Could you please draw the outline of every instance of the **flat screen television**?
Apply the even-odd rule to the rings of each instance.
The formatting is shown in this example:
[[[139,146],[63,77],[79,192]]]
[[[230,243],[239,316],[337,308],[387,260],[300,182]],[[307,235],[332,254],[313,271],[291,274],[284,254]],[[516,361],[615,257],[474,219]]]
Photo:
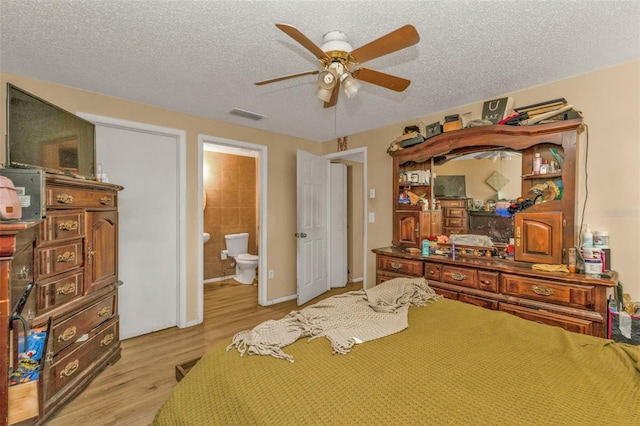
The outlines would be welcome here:
[[[66,174],[87,179],[95,179],[95,125],[36,96],[8,83],[7,88],[7,122],[6,149],[7,166],[17,168],[40,168],[52,173]]]
[[[434,181],[435,182],[434,191],[435,197],[466,197],[466,181],[464,175],[440,175],[438,174]]]

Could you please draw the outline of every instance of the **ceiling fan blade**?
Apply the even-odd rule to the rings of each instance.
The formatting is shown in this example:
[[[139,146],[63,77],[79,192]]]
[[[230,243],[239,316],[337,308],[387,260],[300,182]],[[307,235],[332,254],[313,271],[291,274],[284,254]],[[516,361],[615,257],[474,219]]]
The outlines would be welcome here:
[[[417,43],[420,39],[416,29],[411,25],[406,25],[398,29],[350,52],[351,59],[358,63],[362,63],[408,47]]]
[[[357,68],[352,74],[354,78],[389,89],[399,92],[403,91],[410,85],[411,81],[406,79],[366,68]]]
[[[329,102],[325,102],[324,104],[324,108],[327,108],[335,106],[337,104],[338,98],[340,91],[340,84],[336,84],[332,92],[331,98],[330,98]]]
[[[290,25],[286,24],[276,24],[277,27],[296,41],[304,47],[314,55],[318,59],[322,62],[331,62],[331,58],[314,43],[301,32],[296,28]]]
[[[293,74],[279,77],[254,83],[256,85],[263,85],[280,81],[290,79],[307,75],[314,75],[319,73],[321,71],[317,70],[313,70],[315,71],[300,72],[302,73]]]

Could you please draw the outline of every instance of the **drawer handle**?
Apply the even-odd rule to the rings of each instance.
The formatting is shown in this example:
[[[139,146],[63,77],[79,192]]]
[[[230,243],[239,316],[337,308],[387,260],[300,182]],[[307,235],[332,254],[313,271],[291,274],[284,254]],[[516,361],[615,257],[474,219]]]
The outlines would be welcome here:
[[[466,275],[463,274],[458,272],[454,272],[450,274],[452,278],[457,281],[462,281],[466,279],[467,278]]]
[[[70,282],[61,287],[56,290],[56,294],[61,295],[65,295],[70,294],[75,292],[76,288],[76,287],[75,283],[71,282]]]
[[[518,247],[520,247],[521,243],[521,229],[519,225],[515,230],[515,245]]]
[[[72,204],[73,202],[73,197],[72,195],[64,194],[58,194],[56,198],[58,202],[58,203],[65,204]]]
[[[74,231],[78,229],[78,222],[76,221],[75,221],[70,220],[59,223],[58,228],[59,230],[64,231]]]
[[[482,280],[480,281],[482,284],[489,285],[490,283],[490,281],[488,280]]]
[[[109,205],[111,202],[111,197],[107,196],[104,196],[100,198],[100,203],[103,205]]]
[[[554,294],[554,290],[545,286],[542,286],[532,285],[531,290],[535,293],[539,295],[546,296],[552,295]]]
[[[112,343],[114,339],[114,334],[112,333],[110,333],[104,336],[104,337],[101,341],[101,346],[107,346]]]
[[[431,275],[435,275],[436,273],[436,271],[432,270],[430,270],[429,273]]]
[[[402,267],[401,263],[397,262],[392,262],[391,265],[392,268],[398,270],[396,269],[400,269]]]
[[[67,328],[58,338],[58,342],[64,341],[66,342],[73,338],[76,334],[77,331],[76,326],[74,326]]]
[[[64,370],[60,373],[60,377],[63,378],[69,377],[73,375],[77,370],[79,367],[79,360],[77,359],[67,364]]]
[[[97,315],[101,317],[108,315],[111,311],[110,307],[104,306],[106,307],[101,308],[100,311],[98,311]]]
[[[62,254],[63,255],[58,255],[56,259],[57,261],[58,262],[63,263],[74,262],[76,258],[75,252],[71,252],[67,251]]]

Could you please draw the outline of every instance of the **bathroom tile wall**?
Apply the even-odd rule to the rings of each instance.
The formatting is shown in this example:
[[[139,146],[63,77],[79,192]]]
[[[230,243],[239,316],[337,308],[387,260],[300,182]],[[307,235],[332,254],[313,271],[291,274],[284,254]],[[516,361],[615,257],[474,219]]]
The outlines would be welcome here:
[[[248,250],[250,254],[258,255],[257,228],[257,219],[258,215],[257,206],[257,158],[240,156],[215,152],[203,151],[203,186],[206,198],[206,203],[203,225],[204,231],[211,235],[210,241],[204,245],[204,281],[211,279],[235,274],[235,270],[231,266],[233,259],[221,260],[220,252],[226,248],[224,235],[243,232],[249,232],[249,243]]]

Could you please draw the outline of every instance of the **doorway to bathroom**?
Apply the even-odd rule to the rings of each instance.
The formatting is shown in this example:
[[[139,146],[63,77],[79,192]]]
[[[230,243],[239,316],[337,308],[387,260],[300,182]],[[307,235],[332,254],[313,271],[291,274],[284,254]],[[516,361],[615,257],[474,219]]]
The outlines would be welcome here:
[[[199,272],[199,280],[198,311],[202,312],[204,285],[229,282],[236,272],[235,261],[227,255],[225,239],[225,235],[245,233],[249,234],[247,254],[258,255],[257,282],[259,304],[266,305],[266,277],[259,271],[266,271],[266,210],[264,206],[266,198],[266,158],[267,150],[265,146],[199,134],[199,175],[198,180],[200,187],[199,229],[203,232],[202,239]],[[208,241],[204,242],[207,233]]]

